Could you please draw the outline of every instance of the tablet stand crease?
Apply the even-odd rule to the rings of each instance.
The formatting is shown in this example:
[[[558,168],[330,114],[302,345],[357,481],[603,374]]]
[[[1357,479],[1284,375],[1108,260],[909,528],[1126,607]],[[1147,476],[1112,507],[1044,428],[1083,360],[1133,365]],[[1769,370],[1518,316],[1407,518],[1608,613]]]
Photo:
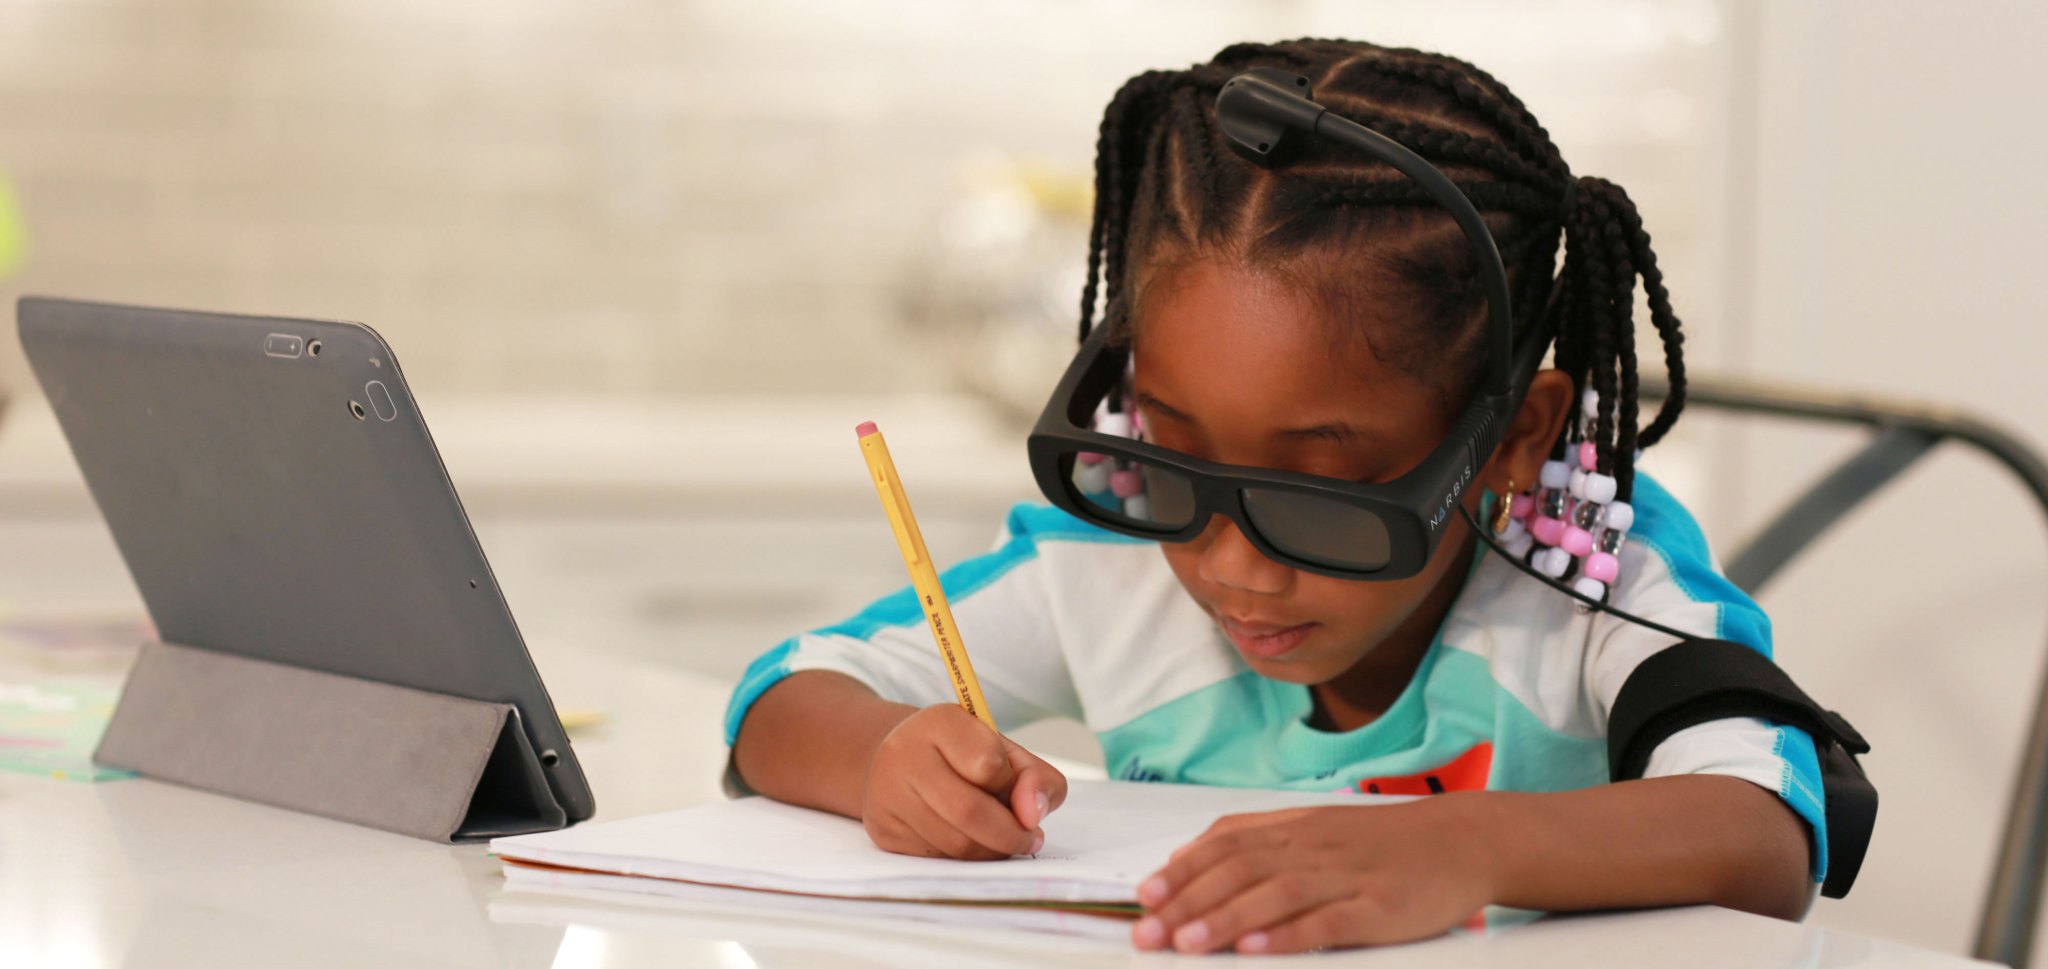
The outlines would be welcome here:
[[[98,763],[217,793],[436,841],[455,843],[564,828],[567,814],[549,790],[543,767],[524,732],[516,706],[459,697],[176,644],[150,643],[142,646],[94,759]]]

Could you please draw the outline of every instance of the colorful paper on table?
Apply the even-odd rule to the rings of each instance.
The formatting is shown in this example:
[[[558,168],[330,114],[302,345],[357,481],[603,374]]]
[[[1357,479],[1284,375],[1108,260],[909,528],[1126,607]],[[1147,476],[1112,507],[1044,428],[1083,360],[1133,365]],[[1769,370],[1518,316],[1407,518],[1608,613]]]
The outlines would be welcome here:
[[[705,886],[779,893],[773,904],[786,905],[790,895],[890,902],[874,914],[899,916],[913,903],[942,903],[946,919],[976,918],[988,924],[1066,931],[1057,921],[1019,915],[1026,910],[1129,916],[1136,914],[1136,888],[1172,854],[1224,815],[1312,806],[1388,803],[1407,798],[1099,781],[1073,781],[1067,802],[1045,822],[1047,842],[1038,855],[993,862],[967,862],[890,854],[874,846],[859,821],[756,797],[538,834],[493,840],[490,849],[505,862],[508,883],[600,888],[689,897]],[[977,917],[958,912],[962,906],[989,910]]]
[[[118,684],[43,682],[0,682],[0,769],[87,782],[132,777],[133,772],[93,765],[91,755],[105,729],[119,694]]]

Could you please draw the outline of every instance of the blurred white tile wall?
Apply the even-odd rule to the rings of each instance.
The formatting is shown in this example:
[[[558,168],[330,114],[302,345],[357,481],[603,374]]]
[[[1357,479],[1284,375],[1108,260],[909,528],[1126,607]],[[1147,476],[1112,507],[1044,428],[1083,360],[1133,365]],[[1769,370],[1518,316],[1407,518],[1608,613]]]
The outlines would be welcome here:
[[[923,358],[889,341],[938,215],[957,193],[962,159],[991,153],[1032,160],[1080,178],[1088,171],[1099,112],[1120,81],[1141,69],[1200,61],[1233,40],[1347,35],[1450,50],[1501,75],[1546,119],[1579,170],[1615,176],[1642,199],[1687,310],[1709,321],[1719,270],[1712,254],[1715,107],[1720,85],[1720,5],[1629,0],[1471,4],[1119,0],[982,3],[894,0],[849,4],[809,0],[508,0],[408,3],[391,0],[0,0],[0,171],[17,185],[31,233],[30,260],[0,293],[32,292],[368,321],[394,340],[416,382],[434,390],[620,393],[893,390],[918,381]],[[19,366],[11,340],[0,340],[0,383]]]

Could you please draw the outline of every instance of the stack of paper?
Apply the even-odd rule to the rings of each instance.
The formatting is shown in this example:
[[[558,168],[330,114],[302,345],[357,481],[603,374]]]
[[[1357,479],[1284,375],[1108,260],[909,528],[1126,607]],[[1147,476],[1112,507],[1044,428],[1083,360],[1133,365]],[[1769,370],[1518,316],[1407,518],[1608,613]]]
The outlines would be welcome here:
[[[509,884],[621,890],[735,904],[736,898],[774,908],[820,910],[856,905],[872,914],[1078,932],[1124,931],[1108,918],[1073,919],[1074,913],[1125,918],[1135,916],[1137,884],[1164,865],[1170,854],[1224,815],[1337,804],[1362,804],[1404,800],[1342,792],[1326,794],[1099,781],[1074,781],[1065,805],[1045,822],[1046,843],[1038,855],[991,862],[968,862],[891,854],[875,847],[858,821],[760,798],[729,801],[674,812],[495,840],[490,849],[504,861]]]

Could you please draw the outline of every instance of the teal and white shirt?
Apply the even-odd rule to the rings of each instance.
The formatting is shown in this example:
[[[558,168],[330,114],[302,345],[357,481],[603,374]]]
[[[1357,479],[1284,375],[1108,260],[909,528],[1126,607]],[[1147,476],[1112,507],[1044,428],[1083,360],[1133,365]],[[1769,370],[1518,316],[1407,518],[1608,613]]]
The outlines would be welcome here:
[[[1623,683],[1643,659],[1670,644],[1669,637],[1601,613],[1580,613],[1573,601],[1481,550],[1466,584],[1406,689],[1380,718],[1341,734],[1310,727],[1308,688],[1265,678],[1248,668],[1221,631],[1184,591],[1154,544],[1102,530],[1047,505],[1016,506],[994,551],[947,569],[941,576],[995,720],[1005,730],[1060,716],[1083,722],[1098,736],[1109,775],[1123,779],[1235,786],[1414,794],[1459,790],[1562,791],[1607,782],[1606,719]],[[1635,494],[1636,522],[1621,553],[1622,577],[1612,593],[1614,606],[1669,626],[1771,652],[1769,619],[1751,599],[1720,574],[1690,513],[1654,481],[1638,473]],[[729,745],[754,699],[793,671],[820,669],[849,674],[889,700],[922,706],[955,701],[915,597],[905,588],[838,624],[791,638],[755,660],[734,692],[724,723]],[[1814,742],[1802,730],[1755,719],[1731,717],[1676,732],[1653,752],[1644,776],[1708,773],[1741,777],[1778,794],[1812,828],[1816,882],[1827,865],[1821,780]]]

